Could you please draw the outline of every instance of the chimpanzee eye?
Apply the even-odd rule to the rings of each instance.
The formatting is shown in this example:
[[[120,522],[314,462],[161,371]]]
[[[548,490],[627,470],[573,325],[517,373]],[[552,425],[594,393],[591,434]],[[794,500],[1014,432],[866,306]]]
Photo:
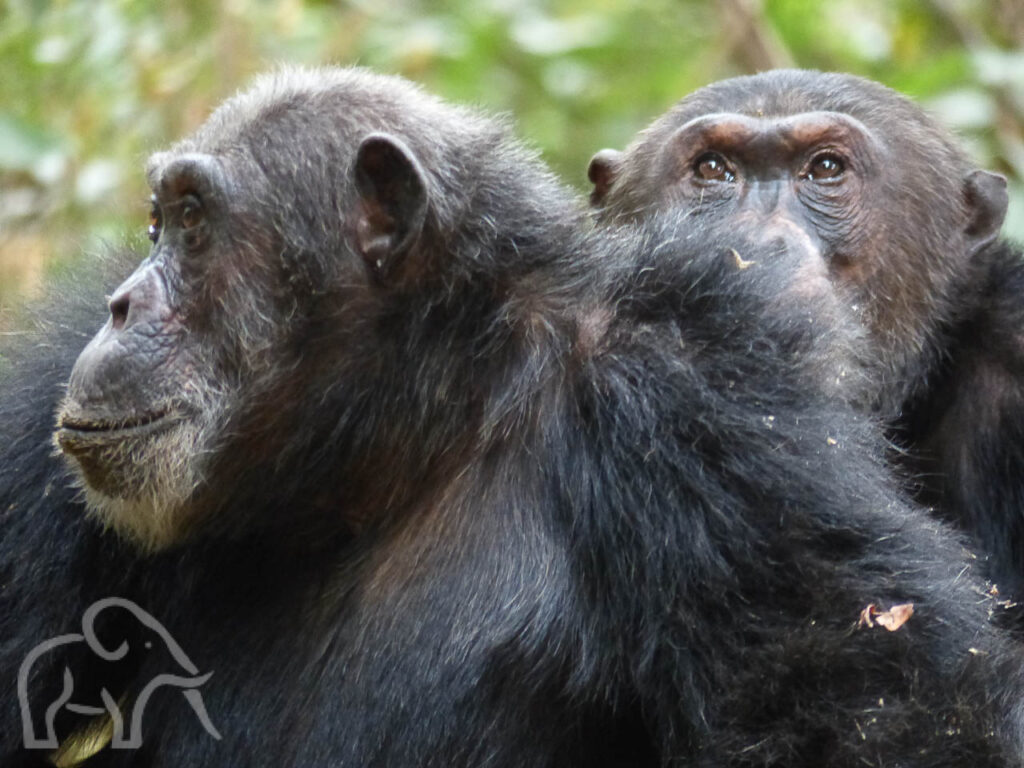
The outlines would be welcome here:
[[[190,194],[184,197],[181,204],[180,224],[182,229],[186,230],[194,228],[202,222],[203,214],[203,210],[200,200],[195,196]]]
[[[845,170],[845,163],[843,159],[834,153],[828,152],[824,152],[819,154],[813,158],[805,175],[807,179],[814,181],[833,179],[840,177]]]
[[[162,226],[162,212],[154,198],[151,202],[147,233],[151,242],[156,243],[159,238]]]
[[[695,161],[693,168],[695,175],[702,180],[709,181],[731,182],[735,181],[735,175],[725,158],[716,152],[706,152]]]

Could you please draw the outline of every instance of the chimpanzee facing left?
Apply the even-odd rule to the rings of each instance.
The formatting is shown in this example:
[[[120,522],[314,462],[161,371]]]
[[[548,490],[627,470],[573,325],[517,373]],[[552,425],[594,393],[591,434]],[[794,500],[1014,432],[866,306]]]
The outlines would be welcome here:
[[[224,104],[194,136],[150,160],[152,253],[109,299],[109,319],[73,365],[55,436],[82,486],[90,514],[135,547],[130,555],[84,523],[53,530],[80,503],[61,495],[40,504],[41,480],[22,483],[4,473],[0,509],[21,527],[5,530],[0,555],[19,605],[63,591],[68,631],[95,592],[115,588],[158,618],[210,679],[202,694],[221,741],[204,732],[176,691],[157,691],[145,707],[145,742],[139,751],[102,751],[88,765],[577,766],[725,765],[736,766],[1020,766],[1021,654],[989,625],[986,591],[956,535],[901,500],[887,476],[874,426],[846,404],[860,338],[825,283],[792,278],[812,243],[736,227],[717,231],[671,215],[634,227],[592,233],[575,201],[501,124],[432,99],[406,83],[358,70],[285,70]],[[129,708],[164,663],[128,634],[132,651],[112,682],[87,678]],[[2,615],[4,679],[39,626]],[[50,540],[44,565],[24,561],[33,526],[18,512],[27,502]],[[56,662],[36,679],[46,704],[63,666]],[[7,381],[0,397],[3,414],[27,397]],[[67,343],[38,352],[59,371]]]

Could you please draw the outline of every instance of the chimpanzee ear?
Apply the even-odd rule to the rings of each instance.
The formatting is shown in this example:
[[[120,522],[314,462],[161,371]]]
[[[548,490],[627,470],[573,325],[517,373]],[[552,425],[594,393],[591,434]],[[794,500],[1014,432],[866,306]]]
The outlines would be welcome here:
[[[623,152],[612,149],[603,149],[596,153],[592,158],[588,167],[588,177],[594,186],[590,199],[591,205],[596,206],[602,205],[609,190],[617,177],[621,165]]]
[[[986,171],[976,170],[967,175],[964,182],[964,193],[969,215],[968,225],[965,231],[975,252],[992,242],[998,235],[1006,213],[1008,204],[1007,182],[1004,176]]]
[[[395,268],[400,259],[416,242],[422,232],[427,210],[427,190],[423,172],[416,158],[404,143],[395,137],[380,132],[366,136],[358,148],[354,168],[354,177],[358,198],[355,234],[357,248],[370,267],[384,278]]]

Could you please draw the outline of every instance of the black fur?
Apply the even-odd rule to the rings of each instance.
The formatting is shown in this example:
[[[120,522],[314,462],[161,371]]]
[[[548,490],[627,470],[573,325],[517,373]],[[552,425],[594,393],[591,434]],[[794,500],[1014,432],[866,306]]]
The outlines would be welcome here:
[[[80,322],[41,333],[52,344],[17,359],[0,392],[0,418],[20,412],[37,425],[7,460],[3,479],[5,607],[3,677],[42,633],[72,631],[93,594],[114,589],[155,614],[210,679],[202,693],[222,742],[204,732],[177,692],[163,690],[147,705],[144,748],[100,755],[103,765],[402,766],[1007,766],[1020,764],[1019,657],[986,621],[991,601],[955,535],[900,500],[885,472],[876,430],[841,396],[860,333],[824,295],[787,303],[793,254],[750,233],[714,231],[673,215],[637,228],[590,233],[571,198],[499,125],[432,100],[399,81],[355,71],[284,72],[231,101],[175,153],[209,153],[250,182],[233,186],[232,245],[199,264],[182,261],[181,292],[196,305],[194,337],[225,346],[235,362],[272,330],[267,366],[239,380],[195,507],[209,516],[176,545],[120,565],[123,549],[91,528],[47,455],[55,383],[67,374]],[[365,263],[344,220],[355,199],[350,170],[361,137],[383,130],[409,148],[428,181],[424,231],[397,263]],[[167,662],[135,646],[116,683],[129,701]],[[916,613],[896,632],[857,625],[864,609],[913,602]],[[53,372],[34,386],[23,372],[39,365]],[[189,287],[189,269],[209,270],[207,281]],[[23,483],[8,468],[15,465],[35,474]],[[164,242],[141,270],[168,256]],[[40,499],[49,481],[64,495]],[[44,557],[33,564],[24,554],[37,545]],[[223,284],[224,265],[244,265]]]
[[[979,253],[961,283],[955,318],[941,326],[944,354],[935,366],[921,374],[928,387],[908,401],[894,436],[909,449],[903,459],[919,479],[922,500],[972,533],[989,560],[988,569],[1004,596],[1018,600],[1024,596],[1024,335],[1024,257],[1018,246],[1002,241]]]
[[[52,444],[54,418],[71,368],[82,347],[105,316],[104,290],[134,266],[135,258],[127,250],[95,258],[49,285],[48,295],[17,317],[4,332],[0,352],[0,602],[0,670],[4,676],[0,701],[0,753],[4,765],[16,765],[15,748],[23,742],[16,682],[18,670],[27,653],[42,640],[74,630],[84,607],[99,599],[123,591],[130,580],[129,567],[136,557],[113,534],[105,533],[87,520],[68,476],[66,465]],[[58,695],[63,658],[50,654],[34,666],[29,688],[39,701],[50,702]],[[93,692],[109,681],[78,678],[78,686]],[[57,722],[59,732],[66,735],[76,723],[64,713]],[[46,764],[38,754],[18,752],[25,765]],[[88,666],[73,658],[72,663],[81,668]]]
[[[689,209],[721,221],[735,215],[729,206],[690,203],[680,193],[686,163],[675,166],[668,158],[684,158],[703,149],[678,142],[676,130],[702,116],[754,118],[763,122],[832,112],[853,117],[870,133],[876,157],[850,157],[849,175],[864,184],[856,206],[808,205],[826,225],[806,228],[822,242],[823,257],[836,283],[851,282],[861,317],[874,333],[872,406],[892,421],[891,439],[904,450],[896,459],[911,475],[920,500],[969,531],[987,558],[987,571],[1005,597],[1024,598],[1024,335],[1024,257],[1019,247],[996,237],[1006,206],[1006,193],[994,175],[980,172],[950,134],[911,100],[877,83],[846,74],[781,70],[716,82],[689,95],[651,125],[621,154],[607,149],[595,157],[590,172],[595,188],[593,199],[604,219],[637,218],[666,207]],[[775,162],[776,177],[789,171],[790,157],[760,158],[762,166]],[[829,260],[837,256],[856,267],[852,281]],[[981,190],[971,181],[982,178]]]

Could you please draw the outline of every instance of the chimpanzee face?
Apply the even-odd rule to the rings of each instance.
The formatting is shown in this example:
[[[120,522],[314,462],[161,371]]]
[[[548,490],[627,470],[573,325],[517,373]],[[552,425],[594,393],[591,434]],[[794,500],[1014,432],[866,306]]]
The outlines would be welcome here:
[[[308,373],[317,371],[317,356],[302,351],[313,324],[329,322],[333,327],[371,326],[379,285],[401,272],[401,256],[419,241],[428,205],[423,173],[413,153],[398,139],[337,118],[357,114],[343,89],[335,95],[337,114],[300,100],[254,119],[245,103],[235,116],[230,103],[192,138],[150,159],[147,172],[152,194],[148,225],[151,253],[109,299],[110,318],[82,352],[72,372],[55,439],[80,478],[89,506],[100,518],[147,549],[160,549],[178,540],[217,504],[209,500],[238,480],[211,477],[214,459],[242,444],[252,461],[275,467],[273,434],[247,440],[237,414],[262,408],[279,414],[301,402]],[[297,142],[300,128],[310,135]]]
[[[636,220],[664,208],[680,209],[721,226],[751,225],[768,238],[808,239],[815,256],[800,269],[818,287],[827,279],[875,340],[880,387],[897,388],[928,352],[935,329],[954,301],[958,277],[969,268],[970,256],[996,238],[1006,207],[1005,179],[973,168],[942,130],[912,102],[878,84],[850,76],[797,71],[779,71],[717,83],[691,94],[646,130],[623,152],[604,150],[594,156],[588,172],[594,187],[591,200],[602,220]],[[895,390],[882,399],[900,400]]]

